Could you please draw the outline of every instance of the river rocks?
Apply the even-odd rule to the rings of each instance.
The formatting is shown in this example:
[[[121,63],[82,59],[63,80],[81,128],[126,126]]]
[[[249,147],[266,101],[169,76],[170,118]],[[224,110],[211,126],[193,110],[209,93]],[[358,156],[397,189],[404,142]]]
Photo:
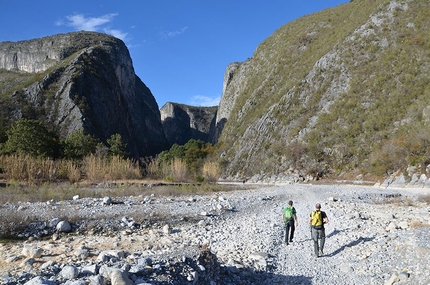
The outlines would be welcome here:
[[[78,276],[79,270],[75,266],[69,265],[65,265],[67,266],[64,266],[59,274],[62,278],[67,279],[69,280],[74,279]]]
[[[131,281],[128,276],[127,273],[118,269],[113,269],[115,270],[112,270],[109,277],[112,285],[134,285],[134,282]]]
[[[72,229],[72,228],[69,222],[65,221],[60,221],[56,226],[56,230],[59,232],[64,232],[66,233],[71,231]]]
[[[29,281],[23,284],[28,285],[56,285],[56,283],[52,281],[48,280],[45,279],[39,276],[37,276],[35,277]]]
[[[84,260],[88,257],[90,253],[88,249],[86,248],[81,248],[77,249],[74,253],[74,255],[79,259]]]
[[[120,260],[120,259],[124,258],[124,252],[119,250],[107,250],[102,252],[98,255],[97,260],[103,262]]]
[[[108,205],[112,204],[112,199],[109,197],[104,197],[103,199],[103,203],[104,205]]]
[[[22,251],[22,254],[27,257],[34,258],[39,258],[41,257],[43,253],[43,249],[39,247],[35,246],[25,246]]]
[[[73,202],[59,201],[58,205],[65,209],[70,209],[85,216],[88,208],[105,216],[93,222],[85,219],[73,226],[71,233],[62,233],[57,240],[37,238],[13,245],[0,245],[0,254],[5,259],[0,272],[0,282],[14,284],[18,282],[47,282],[54,280],[59,284],[212,284],[328,284],[336,285],[369,284],[427,284],[429,279],[430,232],[429,223],[429,205],[418,201],[415,192],[381,191],[373,188],[322,186],[289,185],[189,197],[164,197],[151,196],[151,203],[142,203],[143,197],[115,197],[116,204],[103,205],[102,198],[82,198]],[[327,237],[323,255],[317,261],[312,255],[313,247],[307,222],[310,212],[319,201],[331,221],[326,226]],[[284,229],[281,222],[281,210],[289,200],[294,200],[299,222],[293,242],[286,246],[282,243]],[[47,229],[42,224],[25,233],[36,236]],[[38,212],[35,206],[44,208],[38,203],[26,205],[26,211]],[[220,210],[217,205],[230,203],[234,211]],[[30,256],[30,249],[38,253],[40,248],[43,253]],[[314,271],[324,263],[324,271]],[[146,221],[144,217],[151,217],[151,222]],[[390,203],[393,196],[397,203]],[[163,219],[155,219],[156,213]],[[416,227],[418,221],[424,227]],[[409,202],[402,205],[403,198]]]

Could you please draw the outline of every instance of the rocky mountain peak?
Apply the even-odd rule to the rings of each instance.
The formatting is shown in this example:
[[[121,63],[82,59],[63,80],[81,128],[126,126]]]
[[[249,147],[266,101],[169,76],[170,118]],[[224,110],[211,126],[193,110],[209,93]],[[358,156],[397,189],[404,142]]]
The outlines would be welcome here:
[[[151,92],[135,73],[128,49],[122,41],[109,35],[92,32],[74,32],[25,41],[0,43],[0,68],[7,70],[10,77],[14,75],[17,77],[23,73],[34,74],[34,76],[25,78],[25,82],[21,82],[17,79],[15,85],[0,88],[9,99],[11,104],[2,110],[2,115],[13,120],[21,118],[43,119],[63,136],[67,136],[74,131],[80,129],[92,134],[104,142],[113,134],[119,133],[128,147],[128,152],[135,158],[157,154],[168,147],[168,143],[162,130],[160,114],[157,104]],[[3,114],[6,109],[14,111]]]

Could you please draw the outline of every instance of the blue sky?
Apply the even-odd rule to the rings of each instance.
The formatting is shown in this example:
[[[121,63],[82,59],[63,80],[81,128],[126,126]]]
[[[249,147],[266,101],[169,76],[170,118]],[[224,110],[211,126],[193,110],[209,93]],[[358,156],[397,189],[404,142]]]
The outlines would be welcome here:
[[[151,0],[102,0],[76,0],[72,1],[58,0],[37,1],[33,0],[0,0],[0,42],[26,40],[75,31],[86,30],[108,33],[122,39],[129,48],[135,72],[150,89],[160,108],[167,102],[174,102],[198,106],[212,106],[217,105],[221,97],[225,68],[232,62],[245,60],[250,57],[261,42],[283,25],[299,17],[349,2],[344,0],[305,0],[301,1],[281,0]]]

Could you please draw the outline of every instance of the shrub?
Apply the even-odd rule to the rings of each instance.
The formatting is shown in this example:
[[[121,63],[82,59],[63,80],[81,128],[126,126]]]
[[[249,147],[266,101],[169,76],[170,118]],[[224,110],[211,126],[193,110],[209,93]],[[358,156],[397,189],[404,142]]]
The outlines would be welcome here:
[[[4,155],[0,157],[0,163],[2,167],[7,179],[12,180],[26,182],[30,184],[40,184],[47,181],[55,181],[62,178],[61,176],[61,171],[59,171],[61,162],[52,160],[51,158],[35,157],[28,155],[12,154],[14,155]]]
[[[199,175],[196,177],[196,182],[197,182],[201,183],[205,181],[205,178],[203,176]]]
[[[218,164],[219,163],[209,161],[204,163],[202,172],[204,177],[206,178],[205,180],[209,182],[215,182],[218,180],[220,173],[220,168]]]
[[[184,162],[180,159],[175,158],[170,165],[170,172],[173,178],[173,181],[178,182],[186,182],[187,180],[188,175],[186,166]]]
[[[26,154],[37,157],[57,157],[59,148],[58,137],[53,133],[48,131],[46,127],[41,122],[33,120],[21,119],[12,125],[10,129],[8,129],[6,133],[8,138],[5,144],[4,151],[6,153],[16,153],[26,155]]]
[[[173,145],[169,151],[164,151],[158,155],[157,161],[163,177],[171,176],[174,182],[183,182],[193,177],[195,179],[199,176],[207,177],[205,173],[201,170],[204,168],[205,161],[214,153],[214,149],[212,145],[201,140],[190,139],[186,144],[181,146],[176,144]],[[209,180],[215,180],[219,177],[210,177]],[[209,176],[214,176],[218,172],[212,172]],[[156,169],[154,164],[153,172]]]
[[[76,159],[81,159],[86,156],[92,153],[95,153],[97,146],[100,142],[91,135],[89,134],[85,134],[82,130],[78,130],[73,132],[70,136],[62,141],[63,151],[65,158]]]
[[[123,142],[122,138],[120,134],[113,134],[108,140],[107,138],[107,142],[109,146],[109,155],[112,156],[118,156],[124,158],[128,157],[129,155],[125,150],[127,146],[127,144]]]
[[[109,159],[96,156],[92,154],[84,158],[84,172],[88,180],[94,182],[131,179],[138,179],[142,178],[140,167],[139,168],[138,163],[133,161],[129,159],[125,159],[119,156],[114,156]]]

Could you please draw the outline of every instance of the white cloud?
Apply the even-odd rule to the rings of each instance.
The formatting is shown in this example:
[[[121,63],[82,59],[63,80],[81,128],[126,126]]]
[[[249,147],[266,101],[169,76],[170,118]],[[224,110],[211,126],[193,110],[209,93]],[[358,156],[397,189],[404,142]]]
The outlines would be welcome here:
[[[104,29],[104,32],[111,35],[124,41],[125,41],[128,35],[128,33],[120,31],[121,30],[109,29]]]
[[[77,14],[66,16],[66,20],[60,20],[55,23],[59,26],[64,25],[72,27],[78,31],[84,30],[85,31],[102,31],[106,33],[121,39],[125,40],[128,34],[119,30],[106,27],[106,25],[112,22],[114,18],[119,14],[117,13],[113,13],[95,17],[87,17],[82,14]]]
[[[201,95],[197,95],[192,97],[189,103],[187,103],[188,105],[197,106],[204,106],[208,107],[213,106],[218,106],[221,98],[220,96],[212,97]]]
[[[180,29],[175,31],[161,31],[160,33],[161,37],[165,39],[174,37],[184,33],[188,28],[189,27],[184,27]]]
[[[99,27],[108,23],[112,22],[113,18],[119,14],[116,13],[113,13],[105,15],[98,17],[85,17],[85,16],[81,14],[77,14],[69,16],[65,16],[68,21],[66,24],[67,26],[71,26],[78,30],[95,31],[99,30]]]

